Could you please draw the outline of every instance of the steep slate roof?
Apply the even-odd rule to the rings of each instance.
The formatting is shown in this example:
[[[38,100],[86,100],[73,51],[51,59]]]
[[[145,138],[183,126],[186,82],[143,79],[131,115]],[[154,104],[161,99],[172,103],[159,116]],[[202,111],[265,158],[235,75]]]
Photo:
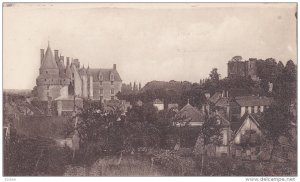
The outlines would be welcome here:
[[[32,105],[32,104],[27,103],[23,103],[19,105],[25,107],[26,107],[31,110],[34,114],[35,115],[42,115],[43,113],[43,111],[42,111],[38,108]]]
[[[52,51],[51,50],[48,44],[48,47],[44,56],[43,61],[42,59],[42,64],[41,68],[44,69],[56,69],[58,68],[56,63],[53,57]]]
[[[58,60],[60,61],[57,61],[57,65],[60,70],[61,70],[65,69],[65,65],[63,64],[62,60]]]
[[[273,98],[267,97],[251,96],[242,96],[240,97],[236,97],[235,99],[238,104],[242,107],[247,106],[267,106],[271,105],[272,101],[273,103]]]
[[[229,102],[230,104],[229,99],[230,98],[225,97],[221,97],[215,104],[217,106],[222,107],[229,106]]]
[[[161,100],[157,99],[155,99],[153,103],[154,104],[163,104],[163,102]]]
[[[213,96],[209,98],[209,101],[215,104],[216,104],[219,99],[220,99],[222,94],[220,93],[222,92],[216,92]]]
[[[185,120],[183,121],[192,122],[204,122],[205,116],[204,114],[199,111],[199,110],[192,106],[189,103],[183,107],[176,115],[176,117],[182,118]]]
[[[95,82],[100,81],[99,78],[99,76],[100,72],[103,76],[103,81],[110,81],[110,74],[113,73],[114,75],[114,81],[122,81],[122,80],[119,74],[116,70],[112,69],[91,69],[90,67],[89,72],[93,77],[93,81]]]
[[[48,79],[55,78],[59,78],[59,75],[54,74],[56,75],[44,74],[40,74],[37,79]]]

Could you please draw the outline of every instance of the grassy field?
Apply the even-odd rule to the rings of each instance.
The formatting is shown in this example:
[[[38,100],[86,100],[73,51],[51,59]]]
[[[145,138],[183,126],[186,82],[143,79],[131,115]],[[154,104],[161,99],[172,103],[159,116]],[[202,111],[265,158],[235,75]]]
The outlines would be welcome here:
[[[151,166],[151,161],[148,157],[136,156],[127,155],[123,157],[119,165],[116,165],[118,161],[118,157],[114,156],[106,157],[98,159],[95,163],[90,166],[85,167],[81,166],[75,166],[71,165],[67,166],[65,171],[64,176],[170,176],[171,174],[155,165]]]

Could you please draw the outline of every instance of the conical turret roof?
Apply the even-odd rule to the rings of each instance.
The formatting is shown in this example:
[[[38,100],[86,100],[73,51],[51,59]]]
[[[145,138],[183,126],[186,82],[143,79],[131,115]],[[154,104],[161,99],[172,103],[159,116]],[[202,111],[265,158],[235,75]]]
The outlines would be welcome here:
[[[57,65],[53,57],[52,49],[51,51],[49,44],[48,47],[46,51],[45,55],[43,59],[41,68],[44,69],[58,69]]]

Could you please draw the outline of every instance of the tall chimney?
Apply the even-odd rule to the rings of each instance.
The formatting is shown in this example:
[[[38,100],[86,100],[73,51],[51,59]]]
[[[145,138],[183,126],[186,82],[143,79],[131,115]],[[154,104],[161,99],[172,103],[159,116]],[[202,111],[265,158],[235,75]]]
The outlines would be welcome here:
[[[113,69],[116,70],[116,64],[113,64]]]
[[[70,63],[69,58],[70,57],[66,57],[67,61],[67,65],[68,67]]]
[[[54,50],[55,56],[55,61],[58,61],[59,60],[58,51],[59,50]]]
[[[44,57],[44,49],[40,49],[41,63],[41,65]]]
[[[64,66],[64,56],[60,56],[60,59],[62,62]]]

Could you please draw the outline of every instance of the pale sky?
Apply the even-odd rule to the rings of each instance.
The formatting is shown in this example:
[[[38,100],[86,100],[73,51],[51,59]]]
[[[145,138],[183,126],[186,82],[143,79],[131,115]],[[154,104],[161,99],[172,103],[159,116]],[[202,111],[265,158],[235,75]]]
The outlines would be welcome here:
[[[216,66],[224,79],[227,75],[227,62],[234,56],[239,55],[246,59],[253,57],[265,59],[272,57],[285,63],[290,59],[297,62],[296,23],[295,13],[296,9],[296,3],[264,4],[247,3],[237,4],[206,4],[202,3],[196,4],[170,4],[166,3],[160,4],[97,4],[93,3],[87,4],[33,4],[27,3],[4,7],[3,12],[3,82],[4,89],[32,89],[39,72],[40,62],[40,48],[46,49],[49,39],[51,50],[58,49],[63,56],[77,58],[86,68],[88,64],[93,68],[110,68],[115,63],[123,81],[127,83],[135,81],[145,83],[154,80],[169,81],[171,80],[197,82],[202,78],[206,78],[211,70]]]

